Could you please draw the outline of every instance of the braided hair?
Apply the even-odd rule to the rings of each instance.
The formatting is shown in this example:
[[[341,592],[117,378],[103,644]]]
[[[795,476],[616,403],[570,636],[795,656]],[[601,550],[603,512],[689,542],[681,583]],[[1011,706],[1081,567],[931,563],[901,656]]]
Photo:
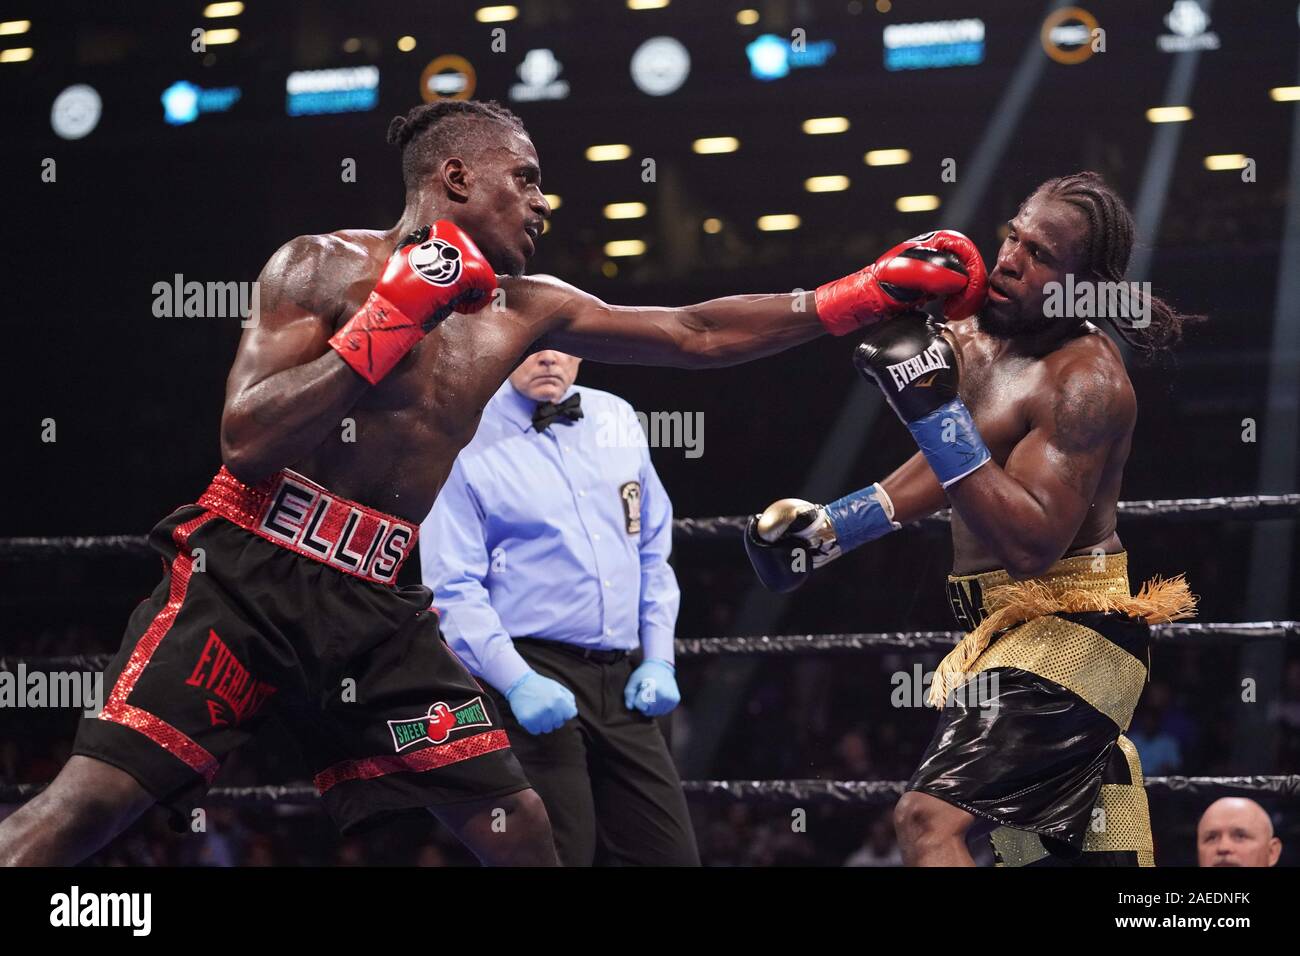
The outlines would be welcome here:
[[[1119,194],[1096,172],[1086,171],[1051,179],[1041,184],[1033,195],[1065,202],[1085,213],[1089,226],[1083,251],[1084,272],[1091,279],[1109,282],[1121,282],[1128,267],[1136,233],[1133,216]],[[1122,324],[1117,316],[1104,316],[1118,335],[1127,343],[1149,358],[1167,352],[1181,340],[1185,326],[1203,321],[1205,316],[1180,313],[1163,299],[1150,295],[1148,299],[1150,322],[1144,327]]]
[[[491,127],[503,127],[527,136],[521,118],[496,101],[441,100],[414,107],[403,116],[394,117],[388,128],[387,143],[401,147],[403,180],[409,193],[435,174],[439,165],[445,158],[458,152],[475,150],[488,142]]]

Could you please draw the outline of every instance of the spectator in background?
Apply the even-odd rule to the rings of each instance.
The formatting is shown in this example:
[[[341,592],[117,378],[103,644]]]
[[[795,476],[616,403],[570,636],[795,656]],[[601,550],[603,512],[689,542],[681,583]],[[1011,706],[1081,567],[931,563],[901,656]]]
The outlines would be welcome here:
[[[891,811],[876,817],[869,826],[864,843],[844,863],[844,867],[902,867],[901,853],[897,845]]]
[[[1282,848],[1281,840],[1275,836],[1271,818],[1259,803],[1247,798],[1222,798],[1209,805],[1200,819],[1197,829],[1198,866],[1203,867],[1236,866],[1241,867],[1273,867],[1278,861]]]
[[[1150,708],[1145,708],[1129,731],[1128,737],[1137,749],[1143,771],[1148,776],[1156,776],[1179,771],[1182,761],[1181,750],[1178,740],[1171,734],[1161,729],[1159,712]]]

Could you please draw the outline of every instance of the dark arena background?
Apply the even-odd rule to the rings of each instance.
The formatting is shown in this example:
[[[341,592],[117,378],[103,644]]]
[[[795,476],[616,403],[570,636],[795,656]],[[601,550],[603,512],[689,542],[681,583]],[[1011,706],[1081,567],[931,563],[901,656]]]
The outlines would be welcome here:
[[[803,290],[860,268],[897,242],[937,227],[966,232],[990,265],[1020,200],[1044,179],[1086,169],[1100,172],[1133,208],[1139,236],[1127,277],[1206,320],[1167,358],[1127,357],[1140,408],[1118,524],[1136,581],[1184,573],[1201,602],[1195,623],[1157,629],[1148,684],[1129,732],[1145,764],[1157,866],[1195,866],[1198,816],[1219,795],[1250,796],[1266,808],[1283,845],[1280,866],[1300,864],[1300,556],[1297,539],[1300,414],[1300,21],[1295,0],[1085,0],[1080,7],[1026,0],[522,0],[511,6],[450,2],[0,2],[0,215],[3,219],[5,500],[0,512],[0,672],[100,669],[118,646],[128,614],[158,583],[158,563],[142,536],[176,505],[194,500],[221,463],[218,437],[225,379],[241,330],[238,310],[177,311],[177,283],[251,283],[271,253],[292,237],[351,227],[389,229],[403,211],[399,155],[384,139],[391,117],[438,96],[500,101],[521,116],[536,145],[554,213],[527,271],[553,274],[611,303],[681,305],[731,293]],[[673,562],[684,594],[677,629],[682,704],[664,724],[686,786],[702,860],[713,867],[900,865],[891,812],[936,723],[913,684],[957,639],[943,586],[953,555],[942,519],[861,547],[785,597],[761,589],[741,548],[742,518],[787,495],[824,502],[883,477],[916,450],[908,433],[849,361],[860,335],[821,338],[774,357],[711,372],[584,363],[579,383],[619,393],[648,418],[653,457],[677,516]],[[295,747],[273,722],[221,769],[200,832],[156,809],[89,861],[99,865],[474,865],[474,858],[424,814],[342,840],[321,810]],[[0,817],[40,790],[67,760],[79,707],[0,707]]]

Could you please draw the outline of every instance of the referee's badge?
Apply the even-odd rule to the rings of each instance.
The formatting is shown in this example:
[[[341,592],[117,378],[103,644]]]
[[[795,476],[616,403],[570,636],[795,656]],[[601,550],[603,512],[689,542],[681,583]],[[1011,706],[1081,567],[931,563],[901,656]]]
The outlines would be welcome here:
[[[641,530],[641,487],[639,482],[631,481],[620,486],[619,493],[623,505],[626,531],[630,535],[640,534]]]

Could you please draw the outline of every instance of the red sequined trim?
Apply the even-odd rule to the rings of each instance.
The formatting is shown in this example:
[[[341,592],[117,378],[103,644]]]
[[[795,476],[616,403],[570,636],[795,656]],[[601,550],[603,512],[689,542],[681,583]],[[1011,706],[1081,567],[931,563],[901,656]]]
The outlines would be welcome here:
[[[423,772],[436,769],[492,752],[510,748],[508,737],[504,730],[493,730],[460,739],[441,746],[433,746],[405,755],[388,755],[340,762],[316,775],[314,781],[318,793],[322,795],[337,784],[354,780],[368,780],[399,772]]]
[[[284,470],[254,486],[243,484],[223,466],[197,504],[278,546],[346,573],[375,583],[391,585],[418,537],[418,527],[395,517],[338,496],[295,472]]]
[[[154,618],[136,645],[128,662],[115,683],[99,719],[113,721],[141,733],[182,761],[211,784],[219,768],[218,759],[188,736],[157,716],[126,702],[157,648],[172,626],[184,600],[192,571],[192,556],[188,548],[188,539],[196,529],[219,515],[209,511],[178,526],[172,533],[179,552],[173,564],[168,603]]]

